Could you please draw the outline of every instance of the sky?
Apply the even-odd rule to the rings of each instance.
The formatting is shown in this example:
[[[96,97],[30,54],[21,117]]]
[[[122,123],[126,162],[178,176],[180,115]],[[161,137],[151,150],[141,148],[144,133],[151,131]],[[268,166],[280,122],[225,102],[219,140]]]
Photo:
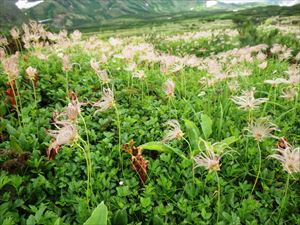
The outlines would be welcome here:
[[[241,3],[258,2],[266,2],[266,0],[219,0],[220,2],[229,3]],[[300,0],[283,0],[279,1],[281,2],[280,6],[291,6],[297,4],[299,4],[300,2]],[[207,1],[209,5],[212,5],[216,3],[216,1]]]
[[[220,2],[229,3],[242,3],[257,2],[265,2],[265,0],[219,0]]]
[[[255,2],[266,2],[266,0],[219,0],[219,1],[227,3],[240,3]],[[280,3],[281,1],[281,5],[293,5],[298,3],[299,5],[300,1],[300,0],[281,0]]]
[[[18,0],[16,4],[18,8],[23,9],[29,8],[33,7],[42,2],[44,1],[42,0],[33,2],[29,2],[26,0]],[[258,2],[264,2],[267,0],[219,0],[220,2],[229,3],[241,3]],[[295,4],[300,3],[300,0],[281,0],[282,4],[280,5],[287,6],[291,6]],[[211,0],[207,0],[207,4],[206,2],[207,7],[210,7],[216,4],[217,2],[218,1]]]

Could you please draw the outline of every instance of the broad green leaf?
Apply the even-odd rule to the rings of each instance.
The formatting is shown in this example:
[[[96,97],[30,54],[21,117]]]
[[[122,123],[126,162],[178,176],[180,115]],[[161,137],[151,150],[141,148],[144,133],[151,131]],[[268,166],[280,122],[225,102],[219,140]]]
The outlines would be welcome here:
[[[138,147],[142,147],[140,148],[147,150],[155,150],[161,152],[168,153],[172,153],[172,147],[169,146],[160,142],[149,142],[144,144]]]
[[[223,140],[216,145],[215,148],[216,153],[220,154],[227,148],[229,148],[229,145],[237,141],[238,139],[234,136],[230,136],[232,137],[229,137]]]
[[[181,157],[185,159],[187,159],[183,152],[178,149],[172,147],[166,144],[159,142],[149,142],[144,144],[140,146],[138,146],[145,150],[155,150],[160,152],[169,153],[173,153],[173,152]]]
[[[156,225],[163,225],[164,224],[163,220],[158,216],[156,214],[153,218],[153,223],[151,224]]]
[[[199,148],[198,144],[200,135],[200,132],[198,128],[195,124],[195,123],[189,120],[185,119],[184,122],[185,122],[186,130],[186,134],[189,140],[190,144],[192,148],[193,149],[197,149]]]
[[[234,136],[233,136],[226,138],[220,142],[227,144],[228,145],[230,145],[238,140],[238,138]]]
[[[205,114],[201,114],[201,125],[202,131],[204,135],[205,139],[208,139],[212,133],[212,122],[211,118],[207,115]]]
[[[85,225],[105,225],[107,224],[107,220],[108,212],[106,205],[105,206],[104,202],[101,202],[94,210],[92,213],[92,214],[84,224]]]
[[[7,176],[4,175],[0,177],[0,190],[7,184],[11,181],[10,180]]]
[[[116,225],[127,225],[128,223],[128,218],[127,213],[125,209],[121,210],[118,210],[115,215],[113,219],[113,223],[111,224]]]
[[[6,125],[7,132],[11,135],[15,135],[17,132],[17,130],[9,124]]]
[[[40,206],[39,210],[36,212],[35,217],[36,222],[40,222],[41,219],[46,209],[47,208],[45,204],[42,203]]]
[[[54,225],[59,225],[60,223],[60,218],[59,218],[55,221]]]
[[[26,138],[24,134],[25,133],[21,133],[18,139],[19,146],[23,147],[22,148],[22,150],[26,151],[29,150],[30,147]]]

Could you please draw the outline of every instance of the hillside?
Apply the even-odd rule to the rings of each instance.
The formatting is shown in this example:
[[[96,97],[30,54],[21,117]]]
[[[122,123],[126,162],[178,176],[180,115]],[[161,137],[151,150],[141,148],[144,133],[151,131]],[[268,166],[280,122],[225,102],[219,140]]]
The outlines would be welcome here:
[[[28,20],[26,16],[15,4],[16,1],[6,0],[0,0],[0,24],[1,30],[11,26],[12,25],[19,25]]]
[[[257,11],[255,7],[271,4],[283,4],[283,1],[267,0],[265,2],[240,4],[226,3],[220,1],[212,7],[207,7],[204,0],[136,0],[46,0],[38,5],[28,9],[18,9],[15,4],[17,0],[0,0],[0,25],[2,33],[7,28],[12,26],[21,24],[29,19],[46,22],[49,27],[56,29],[66,28],[67,29],[95,30],[117,27],[119,28],[130,27],[147,23],[151,23],[171,21],[188,17],[199,17],[203,18],[212,17],[219,17],[220,13],[245,9],[249,9],[249,12],[257,14],[259,17],[266,13],[273,16],[276,11],[282,11],[279,6],[272,6],[262,7]],[[28,2],[35,2],[37,1],[31,0]]]
[[[37,20],[51,19],[51,25],[55,27],[60,27],[65,26],[66,28],[71,27],[78,27],[95,25],[110,19],[126,15],[138,15],[136,14],[144,15],[156,13],[168,13],[191,10],[203,5],[203,0],[191,0],[187,1],[177,0],[166,0],[162,1],[152,0],[139,1],[133,0],[50,0],[28,10],[27,12],[30,18]]]

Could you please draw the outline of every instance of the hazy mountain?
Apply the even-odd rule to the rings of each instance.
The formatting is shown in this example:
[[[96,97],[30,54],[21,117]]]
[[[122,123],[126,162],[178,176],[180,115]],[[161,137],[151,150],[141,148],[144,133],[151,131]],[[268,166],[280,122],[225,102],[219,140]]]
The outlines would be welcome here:
[[[46,21],[53,28],[96,27],[114,19],[121,21],[134,17],[143,19],[161,14],[170,14],[185,11],[221,10],[225,10],[235,11],[239,9],[251,8],[263,4],[283,4],[287,0],[268,0],[252,3],[235,0],[235,1],[230,0],[210,1],[216,3],[211,7],[206,7],[208,1],[202,0],[38,0],[18,0],[18,6],[22,6],[22,10],[18,9],[15,4],[17,0],[0,0],[0,27],[6,27],[21,23],[27,20],[27,18],[33,19],[39,21]],[[300,0],[288,0],[291,2],[296,2]],[[35,6],[27,9],[28,6]],[[235,4],[237,3],[244,3],[246,4]]]
[[[16,1],[10,0],[0,0],[0,28],[4,28],[8,27],[12,25],[19,25],[27,21],[27,18],[24,12],[21,11],[15,4]]]
[[[51,24],[56,27],[60,27],[64,24],[66,27],[83,26],[86,24],[95,24],[107,20],[121,16],[132,15],[138,15],[158,13],[169,13],[183,11],[195,10],[203,5],[203,0],[161,0],[45,0],[44,2],[34,7],[27,10],[28,16],[37,20],[52,19]]]

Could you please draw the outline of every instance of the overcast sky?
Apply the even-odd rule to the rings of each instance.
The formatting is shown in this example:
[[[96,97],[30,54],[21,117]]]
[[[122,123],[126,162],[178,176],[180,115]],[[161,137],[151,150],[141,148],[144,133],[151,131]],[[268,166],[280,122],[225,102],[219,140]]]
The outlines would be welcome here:
[[[241,3],[256,2],[265,2],[268,0],[219,0],[220,2],[231,3]],[[280,5],[290,6],[292,5],[299,4],[300,2],[300,0],[281,0],[280,3],[281,1]]]
[[[240,3],[255,2],[264,2],[264,0],[219,0],[219,1],[227,3]]]

